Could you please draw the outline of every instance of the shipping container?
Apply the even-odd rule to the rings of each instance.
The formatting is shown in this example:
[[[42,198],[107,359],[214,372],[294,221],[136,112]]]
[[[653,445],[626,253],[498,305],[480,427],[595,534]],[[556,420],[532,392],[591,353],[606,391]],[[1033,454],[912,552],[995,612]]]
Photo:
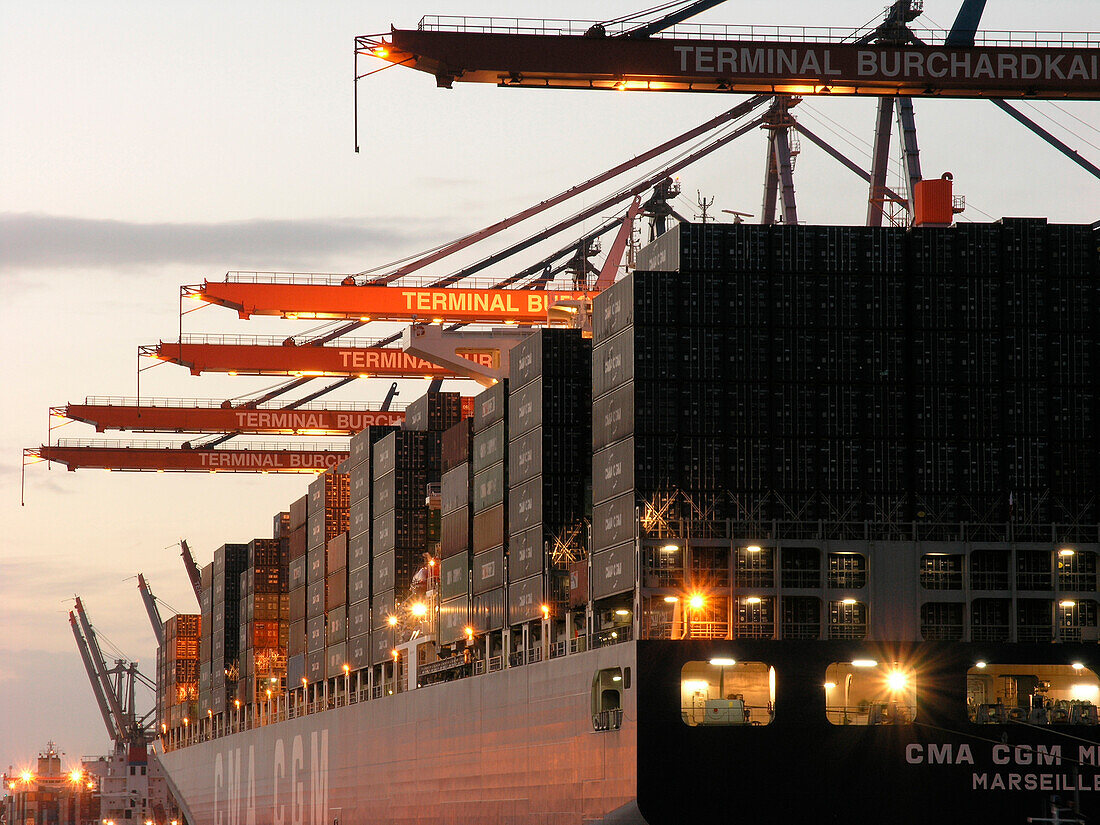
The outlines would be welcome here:
[[[473,511],[476,514],[490,509],[504,501],[506,482],[505,464],[501,462],[488,467],[474,476],[472,493]]]
[[[501,463],[506,459],[507,441],[506,425],[504,421],[500,421],[485,430],[474,434],[472,441],[472,450],[471,457],[472,471],[475,476],[487,468]]]
[[[472,553],[478,553],[505,544],[507,534],[506,523],[506,512],[504,504],[500,504],[483,512],[475,512],[472,519]]]
[[[443,474],[441,482],[441,511],[444,516],[458,509],[469,505],[471,498],[471,488],[470,465],[462,462]]]
[[[394,661],[392,655],[395,651],[396,636],[390,629],[374,629],[371,634],[372,664],[381,664]],[[383,689],[392,693],[392,674],[386,678],[389,685],[383,685]]]
[[[443,559],[459,554],[467,553],[471,545],[470,539],[471,523],[468,507],[463,507],[453,512],[443,515],[441,521],[440,554]]]
[[[307,597],[306,612],[307,619],[315,618],[319,616],[323,617],[326,609],[326,595],[327,583],[324,578],[319,581],[309,583],[306,588]]]
[[[292,531],[297,530],[305,526],[307,518],[309,496],[307,494],[293,502],[290,506],[290,527]]]
[[[375,558],[382,554],[395,548],[406,549],[424,550],[427,542],[427,510],[423,506],[414,510],[391,510],[374,518],[372,553]]]
[[[440,566],[440,583],[441,599],[446,600],[452,600],[459,597],[468,597],[470,590],[470,560],[467,554],[443,559]]]
[[[388,619],[395,614],[395,591],[390,590],[372,593],[371,618],[372,631],[389,627]]]
[[[589,590],[589,561],[585,560],[569,564],[569,606],[573,608],[582,607],[586,605],[590,597]]]
[[[301,558],[305,556],[307,551],[307,529],[305,525],[292,530],[289,537],[288,546],[288,560],[292,560]]]
[[[371,498],[365,498],[351,504],[349,508],[349,536],[358,536],[369,532],[370,528],[371,511],[372,503]]]
[[[593,599],[600,599],[634,589],[636,581],[634,560],[635,556],[635,547],[633,541],[607,550],[591,554],[591,586]]]
[[[343,569],[347,567],[348,552],[348,534],[344,533],[337,536],[329,542],[326,551],[326,567],[330,574],[334,571]]]
[[[543,605],[548,607],[544,592],[544,576],[540,574],[510,583],[508,589],[508,602],[509,624],[514,625],[533,620],[541,619]]]
[[[442,601],[439,606],[439,642],[445,645],[466,639],[466,629],[469,625],[469,596],[463,595],[456,598]]]
[[[442,464],[441,469],[444,473],[470,460],[470,455],[472,436],[472,419],[466,418],[444,431],[442,441]]]
[[[503,628],[505,619],[504,602],[505,604],[504,589],[502,588],[472,596],[470,612],[470,625],[475,634],[482,634]]]
[[[335,608],[346,605],[348,593],[348,576],[347,569],[344,568],[329,574],[327,578],[326,610],[330,611]]]
[[[370,611],[370,599],[363,599],[358,601],[351,603],[348,609],[348,633],[350,637],[354,637],[364,635],[369,633],[371,624]]]
[[[326,677],[326,651],[323,647],[321,650],[307,652],[306,657],[306,678],[311,684],[323,681]]]
[[[443,392],[428,392],[408,405],[405,412],[404,428],[408,430],[441,432],[447,430],[461,419],[461,397],[459,393]]]
[[[376,480],[400,467],[405,468],[423,466],[426,458],[426,433],[402,430],[397,430],[380,439],[373,447],[372,470],[372,478]]]
[[[606,550],[633,538],[636,519],[635,498],[633,491],[594,505],[591,528],[591,552]]]
[[[332,608],[326,615],[326,644],[330,646],[337,643],[346,642],[348,634],[348,614],[347,607],[341,606]]]
[[[426,506],[427,488],[429,477],[423,466],[419,467],[404,467],[393,470],[382,476],[375,476],[373,483],[373,513],[382,513],[394,509],[410,509]]]
[[[544,569],[544,528],[541,523],[520,532],[512,534],[509,540],[508,562],[509,576],[510,580],[518,580],[542,573]]]
[[[290,622],[288,637],[288,657],[294,657],[306,652],[306,620],[304,619]]]
[[[301,685],[303,678],[306,678],[306,673],[305,652],[288,657],[287,664],[287,684],[288,688],[293,688]]]
[[[508,382],[504,380],[497,383],[475,396],[475,409],[473,421],[473,430],[474,434],[482,432],[506,417]]]
[[[308,654],[319,650],[324,650],[326,639],[325,635],[326,631],[326,618],[324,614],[306,619],[306,650]]]
[[[372,425],[365,428],[351,437],[350,446],[349,462],[353,470],[354,469],[368,463],[371,456],[371,446],[376,443],[390,433],[398,431],[399,427],[392,425]]]
[[[304,585],[289,592],[289,617],[291,621],[296,621],[305,619],[307,611],[307,606],[308,598],[307,589]]]
[[[368,633],[354,636],[349,639],[347,644],[348,652],[348,663],[350,668],[353,672],[359,670],[370,667],[371,663],[371,658],[370,635]]]
[[[348,580],[348,600],[350,604],[368,598],[370,594],[370,585],[371,579],[369,566],[364,566],[349,573]]]
[[[348,570],[353,572],[367,566],[370,559],[370,548],[371,534],[369,532],[349,537],[348,548]]]
[[[273,515],[273,530],[272,537],[275,539],[283,539],[289,537],[290,529],[290,515],[289,511],[281,511]]]
[[[635,351],[634,344],[635,328],[631,327],[626,329],[604,342],[597,344],[592,350],[592,398],[596,399],[635,378]],[[667,359],[664,374],[660,377],[667,379],[676,377],[672,372],[681,368],[679,363],[673,366],[667,362],[673,359]],[[661,355],[669,356],[673,354],[667,346],[659,349]],[[651,335],[657,337],[661,330],[646,330],[647,336]],[[667,329],[662,337],[668,339]],[[653,352],[655,362],[657,352]]]
[[[472,591],[475,595],[483,593],[489,590],[502,587],[504,582],[504,550],[502,546],[473,556],[472,563]]]

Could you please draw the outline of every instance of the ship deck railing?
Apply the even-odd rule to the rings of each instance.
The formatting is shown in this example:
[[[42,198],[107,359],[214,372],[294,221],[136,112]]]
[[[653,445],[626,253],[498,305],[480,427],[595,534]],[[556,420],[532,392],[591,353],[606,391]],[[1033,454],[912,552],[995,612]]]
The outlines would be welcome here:
[[[680,24],[652,34],[653,38],[685,40],[717,40],[757,42],[850,44],[862,36],[873,32],[878,20],[861,28],[724,24]],[[426,15],[419,20],[418,30],[487,34],[517,34],[551,36],[584,36],[596,25],[602,26],[607,36],[621,35],[638,26],[638,21],[625,21],[608,24],[587,20],[490,16]],[[1084,48],[1100,45],[1100,33],[1008,30],[984,30],[975,33],[975,46]],[[949,33],[948,29],[912,25],[911,30],[929,46],[943,45]]]

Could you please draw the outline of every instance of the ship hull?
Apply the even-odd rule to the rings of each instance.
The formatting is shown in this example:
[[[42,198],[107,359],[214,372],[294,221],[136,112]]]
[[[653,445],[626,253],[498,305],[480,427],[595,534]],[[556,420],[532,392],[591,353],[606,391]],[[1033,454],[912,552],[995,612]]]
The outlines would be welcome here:
[[[171,751],[161,759],[197,825],[412,823],[470,825],[477,823],[677,823],[697,821],[737,821],[943,823],[974,822],[1021,823],[1051,814],[1052,805],[1100,818],[1100,728],[1094,725],[973,724],[967,714],[967,674],[978,660],[1036,665],[1099,664],[1097,645],[652,640],[628,643],[419,689],[288,720]],[[869,656],[911,663],[921,680],[914,724],[841,727],[828,722],[822,684],[829,664]],[[680,699],[683,666],[720,656],[764,663],[775,669],[774,708],[766,725],[687,726]],[[593,730],[592,676],[606,667],[624,668],[621,730]]]

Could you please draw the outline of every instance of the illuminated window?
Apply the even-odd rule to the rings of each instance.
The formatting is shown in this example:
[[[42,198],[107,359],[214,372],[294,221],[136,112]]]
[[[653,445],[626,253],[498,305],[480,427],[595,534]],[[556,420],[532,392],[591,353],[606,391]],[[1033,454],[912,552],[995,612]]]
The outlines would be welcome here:
[[[963,603],[947,603],[929,602],[921,605],[921,633],[923,639],[928,640],[961,641],[964,634]]]
[[[819,639],[821,634],[820,620],[821,610],[821,600],[815,597],[793,596],[782,596],[782,609],[781,638],[786,639]]]
[[[1084,592],[1095,592],[1097,588],[1097,554],[1089,551],[1073,551],[1063,550],[1058,553],[1058,570],[1059,586],[1062,590]]]
[[[829,621],[828,634],[830,639],[853,639],[857,640],[865,638],[867,634],[867,608],[865,604],[851,599],[829,602]]]
[[[1057,608],[1059,624],[1059,637],[1062,641],[1085,642],[1095,642],[1099,639],[1097,602],[1089,599],[1076,600],[1072,599],[1064,599],[1059,604]]]
[[[772,721],[775,692],[775,670],[762,662],[737,662],[732,654],[728,657],[716,656],[712,660],[687,662],[681,670],[681,713],[683,722],[690,726],[744,726],[767,725]]]
[[[781,586],[785,588],[819,588],[821,584],[821,552],[816,548],[784,548],[781,552]]]
[[[1050,665],[981,663],[970,668],[967,675],[967,700],[969,721],[979,724],[1025,723],[1035,725],[1097,725],[1097,706],[1100,701],[1100,678],[1081,662]]]
[[[755,545],[748,545],[736,548],[734,557],[735,579],[735,587],[752,587],[769,588],[774,586],[774,549]]]
[[[601,669],[595,673],[592,684],[591,707],[593,728],[597,731],[618,730],[622,722],[622,695],[625,687],[623,670],[618,667]]]
[[[976,642],[999,642],[1008,641],[1010,637],[1010,599],[975,599],[970,605],[971,639]]]
[[[869,657],[848,662],[831,663],[827,669],[824,684],[827,718],[833,725],[910,725],[916,720],[917,674],[913,669],[900,662],[881,662]]]
[[[774,618],[774,597],[738,597],[737,602],[738,623],[736,633],[737,638],[773,638],[775,625]]]
[[[866,586],[867,580],[867,558],[861,554],[852,552],[828,553],[828,574],[827,587],[837,589],[860,589]]]
[[[961,590],[963,585],[963,556],[956,554],[943,554],[935,553],[923,555],[921,559],[920,574],[920,583],[923,588],[929,590]]]

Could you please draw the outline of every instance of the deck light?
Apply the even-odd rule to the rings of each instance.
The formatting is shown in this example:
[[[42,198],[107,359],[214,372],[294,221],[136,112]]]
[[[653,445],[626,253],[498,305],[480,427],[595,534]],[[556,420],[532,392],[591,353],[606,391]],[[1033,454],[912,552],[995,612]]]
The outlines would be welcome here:
[[[398,620],[396,616],[390,615],[387,619],[389,626],[393,627],[398,624]]]
[[[675,552],[679,550],[678,545],[674,544],[666,544],[659,549],[663,552]]]
[[[846,605],[852,605],[856,604],[856,599],[852,598],[846,598],[841,600],[841,604]]]
[[[981,660],[977,662],[976,663],[975,667],[979,669],[985,669],[987,666],[987,662],[983,661],[985,660]]]
[[[887,684],[890,690],[897,692],[905,689],[908,680],[906,674],[900,671],[893,671],[887,675]]]
[[[731,658],[713,658],[708,661],[713,666],[719,666],[723,667],[728,666],[734,666],[737,662]]]
[[[877,667],[878,663],[876,660],[870,659],[856,659],[851,662],[853,667],[862,668],[868,668]]]
[[[82,771],[78,769],[74,769],[74,770],[70,772],[69,777],[70,781],[74,783],[78,783],[82,782],[83,776]]]
[[[675,603],[679,601],[679,598],[675,596],[665,596],[663,600],[667,603]]]
[[[1075,555],[1075,550],[1068,548],[1059,550],[1059,557],[1071,557]]]
[[[746,604],[760,604],[762,600],[760,597],[753,596],[746,598]]]
[[[689,598],[689,607],[696,610],[703,608],[705,605],[705,597],[697,593],[695,594],[691,594]]]
[[[758,545],[750,545],[745,547],[746,552],[752,553],[756,553],[761,552],[761,547]]]
[[[1084,669],[1084,664],[1080,662],[1072,662],[1072,668],[1076,671],[1080,671]]]
[[[373,54],[379,58],[383,58],[387,57],[389,53],[387,49],[383,46],[378,46],[373,50]]]
[[[630,611],[625,609],[618,609],[615,611],[615,615],[620,616],[626,616],[630,615]],[[544,611],[549,609],[544,606]]]
[[[1060,607],[1067,608],[1075,607],[1076,603],[1074,600],[1064,600],[1059,603]]]
[[[414,616],[419,617],[427,616],[427,606],[421,602],[416,602],[411,607],[411,611]]]
[[[823,687],[827,690],[831,690],[836,688],[836,683],[834,682],[826,682]]]
[[[21,780],[25,783],[30,783],[34,778],[33,774],[29,771],[23,771],[20,776]]]

